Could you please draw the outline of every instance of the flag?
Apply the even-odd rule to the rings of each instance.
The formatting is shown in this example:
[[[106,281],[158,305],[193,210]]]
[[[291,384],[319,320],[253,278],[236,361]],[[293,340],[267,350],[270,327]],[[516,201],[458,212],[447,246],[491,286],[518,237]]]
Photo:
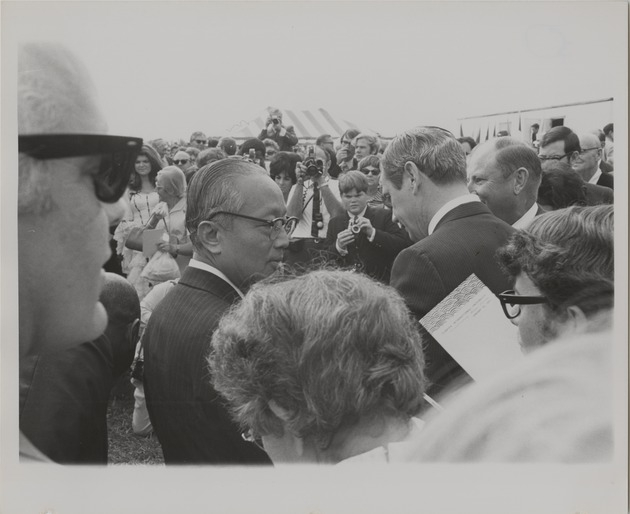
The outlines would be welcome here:
[[[481,129],[479,126],[478,131],[478,133],[476,139],[476,143],[479,144],[480,142]]]
[[[493,131],[493,138],[496,138],[496,126],[495,124]]]
[[[488,140],[490,136],[489,135],[489,126],[488,124],[487,131],[485,139],[486,141]]]
[[[518,131],[521,132],[522,130],[521,121],[521,117],[519,114],[519,120]]]

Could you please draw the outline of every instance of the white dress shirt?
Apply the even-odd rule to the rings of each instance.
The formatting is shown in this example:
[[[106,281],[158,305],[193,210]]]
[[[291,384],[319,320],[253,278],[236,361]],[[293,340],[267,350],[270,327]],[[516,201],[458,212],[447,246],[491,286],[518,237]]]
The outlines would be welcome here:
[[[231,286],[235,289],[235,291],[239,294],[241,298],[244,298],[244,295],[241,290],[237,287],[228,279],[226,275],[216,268],[208,264],[192,258],[187,266],[207,271],[217,276],[227,282]]]
[[[526,229],[536,216],[536,213],[538,209],[538,204],[535,202],[526,213],[514,223],[511,225],[516,229]]]
[[[450,201],[444,204],[436,213],[432,218],[429,224],[428,229],[428,235],[431,235],[434,231],[437,225],[446,214],[452,210],[460,205],[468,203],[477,202],[481,201],[477,195],[471,194],[465,194]]]

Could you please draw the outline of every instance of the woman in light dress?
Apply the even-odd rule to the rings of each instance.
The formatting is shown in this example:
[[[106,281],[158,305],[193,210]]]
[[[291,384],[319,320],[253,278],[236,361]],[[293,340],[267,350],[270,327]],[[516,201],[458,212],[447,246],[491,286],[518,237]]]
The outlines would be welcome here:
[[[149,284],[147,280],[139,275],[147,262],[141,251],[133,250],[125,246],[128,237],[133,228],[145,226],[149,220],[160,200],[156,188],[156,175],[162,168],[162,162],[157,151],[148,145],[144,145],[136,160],[134,172],[130,180],[128,195],[128,207],[126,215],[115,231],[114,238],[117,242],[117,253],[122,256],[122,271],[127,275],[127,279],[135,288],[141,300],[149,290]]]

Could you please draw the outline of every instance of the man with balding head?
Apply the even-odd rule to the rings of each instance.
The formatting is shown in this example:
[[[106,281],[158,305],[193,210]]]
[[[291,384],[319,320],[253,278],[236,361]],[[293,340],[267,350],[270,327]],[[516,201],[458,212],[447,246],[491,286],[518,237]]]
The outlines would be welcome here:
[[[284,198],[279,188],[260,166],[245,160],[227,158],[208,165],[198,170],[188,186],[187,197],[186,225],[194,248],[194,254],[180,280],[154,310],[143,334],[144,366],[144,388],[149,416],[162,447],[166,464],[254,464],[271,463],[267,455],[254,444],[243,439],[238,426],[234,424],[224,404],[211,385],[205,363],[212,334],[224,312],[240,299],[253,283],[274,273],[280,266],[296,220],[287,218]]]
[[[22,386],[30,387],[32,361],[45,352],[60,351],[98,338],[107,327],[107,313],[99,297],[105,278],[102,267],[111,255],[108,227],[122,218],[125,210],[120,199],[124,193],[138,152],[142,144],[142,139],[106,135],[106,122],[96,101],[96,90],[83,65],[66,49],[57,45],[38,43],[21,46],[18,53],[18,116],[19,152],[18,209],[19,365]],[[25,460],[44,459],[43,454],[20,432],[20,458]]]
[[[537,202],[537,195],[542,173],[540,161],[535,151],[522,141],[507,136],[488,141],[477,147],[471,155],[468,165],[468,190],[480,198],[496,216],[517,229],[524,228],[538,215],[544,212]]]
[[[383,193],[391,196],[393,218],[403,224],[414,244],[400,252],[392,267],[390,285],[399,290],[411,312],[420,320],[473,272],[495,295],[509,288],[509,283],[495,259],[495,251],[503,245],[514,231],[512,227],[492,214],[489,208],[480,201],[478,196],[469,193],[467,186],[465,153],[460,144],[450,132],[437,127],[418,127],[397,136],[383,153],[381,180]],[[430,395],[435,394],[454,383],[456,379],[466,376],[464,371],[436,341],[426,332],[427,375],[431,382]]]
[[[613,175],[607,173],[603,173],[601,169],[602,157],[602,152],[601,143],[598,137],[591,133],[579,135],[580,146],[581,148],[579,155],[575,160],[573,164],[573,168],[582,178],[585,182],[611,188],[613,190],[614,182]]]

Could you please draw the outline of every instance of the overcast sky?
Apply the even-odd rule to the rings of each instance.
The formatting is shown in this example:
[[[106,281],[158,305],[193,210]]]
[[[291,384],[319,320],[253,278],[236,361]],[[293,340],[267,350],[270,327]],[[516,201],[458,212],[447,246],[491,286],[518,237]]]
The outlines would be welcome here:
[[[475,2],[321,2],[315,3],[289,2],[85,2],[2,3],[3,38],[63,41],[86,61],[98,86],[111,131],[145,137],[187,138],[194,129],[218,136],[242,121],[250,121],[269,105],[295,109],[324,108],[339,117],[389,136],[417,124],[437,124],[456,131],[458,117],[615,96],[620,68],[625,69],[624,55],[619,52],[625,29],[624,4],[572,2],[549,3]]]

